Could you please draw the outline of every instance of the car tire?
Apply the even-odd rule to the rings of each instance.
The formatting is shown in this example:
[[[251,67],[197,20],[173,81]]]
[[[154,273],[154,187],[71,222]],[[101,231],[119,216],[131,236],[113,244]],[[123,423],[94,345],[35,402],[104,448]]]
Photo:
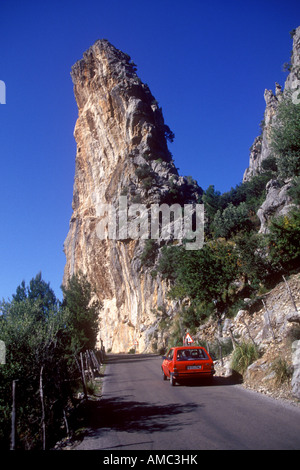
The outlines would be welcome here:
[[[170,375],[170,384],[171,386],[175,386],[176,382],[174,378],[174,376],[172,372]]]

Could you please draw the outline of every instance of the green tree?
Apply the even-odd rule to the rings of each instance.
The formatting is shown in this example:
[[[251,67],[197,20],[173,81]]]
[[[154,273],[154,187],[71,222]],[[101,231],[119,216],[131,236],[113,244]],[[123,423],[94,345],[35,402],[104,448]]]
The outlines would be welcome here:
[[[164,279],[168,279],[172,281],[176,281],[178,274],[178,269],[182,258],[184,254],[184,247],[182,246],[166,245],[162,247],[160,256],[158,262],[157,266],[157,270],[161,273]]]
[[[276,159],[279,175],[283,180],[296,176],[300,176],[300,105],[293,103],[292,96],[288,92],[278,106],[276,116],[271,135],[271,148]]]
[[[63,306],[68,310],[68,325],[71,335],[71,346],[73,350],[78,352],[88,349],[94,349],[96,344],[99,327],[99,315],[102,304],[97,300],[93,300],[94,293],[91,285],[87,278],[87,276],[80,272],[80,273],[72,275],[65,286],[62,286],[63,296],[64,294]]]
[[[223,211],[218,210],[214,218],[212,226],[213,228],[215,237],[223,237],[227,239],[232,237],[235,234],[243,230],[245,231],[249,231],[252,225],[251,221],[248,214],[249,211],[246,203],[242,202],[238,206],[234,206],[231,202]]]
[[[238,267],[238,258],[233,244],[220,240],[216,240],[205,244],[201,250],[193,251],[185,250],[183,247],[177,248],[177,253],[175,247],[165,249],[163,256],[164,258],[159,265],[159,269],[165,268],[164,273],[169,273],[173,281],[173,286],[170,290],[170,297],[180,299],[189,298],[194,305],[200,304],[203,302],[210,304],[214,303],[218,312],[222,312],[226,304],[230,300],[230,296],[234,291],[233,281],[237,278],[239,272]]]
[[[152,266],[155,264],[155,260],[157,256],[158,252],[158,246],[155,240],[150,239],[145,241],[144,249],[141,255],[140,259],[143,266],[148,267]]]
[[[42,278],[42,274],[40,271],[35,277],[30,280],[29,286],[26,287],[24,280],[17,288],[16,292],[13,296],[13,298],[17,303],[22,301],[28,299],[32,301],[39,301],[41,318],[46,317],[52,309],[58,305],[58,300],[57,300],[54,292],[50,286],[50,283],[46,283]]]
[[[203,203],[204,203],[206,215],[210,218],[208,219],[213,219],[213,218],[217,211],[220,207],[221,201],[221,195],[220,191],[215,190],[215,189],[214,185],[210,185],[204,193],[203,192],[202,199]]]
[[[299,206],[300,206],[300,176],[294,177],[291,183],[291,187],[288,193],[292,198],[294,203]]]
[[[46,420],[47,430],[54,429],[52,436],[60,429],[64,409],[70,395],[69,382],[65,382],[70,375],[70,364],[67,363],[65,353],[66,316],[49,285],[43,282],[40,275],[30,281],[30,286],[26,287],[24,282],[19,286],[11,302],[1,303],[0,339],[6,344],[6,365],[0,368],[0,446],[7,448],[9,441],[9,431],[12,381],[17,380],[18,419],[17,424],[18,448],[28,449],[41,447],[41,435],[40,431],[41,413],[41,404],[39,395],[40,375],[42,370],[44,374],[43,379],[44,396],[47,413]]]
[[[248,233],[239,233],[234,239],[236,252],[238,256],[238,262],[239,270],[244,279],[244,286],[251,291],[258,289],[261,283],[265,282],[271,272],[271,267],[266,255],[265,237],[253,231]]]

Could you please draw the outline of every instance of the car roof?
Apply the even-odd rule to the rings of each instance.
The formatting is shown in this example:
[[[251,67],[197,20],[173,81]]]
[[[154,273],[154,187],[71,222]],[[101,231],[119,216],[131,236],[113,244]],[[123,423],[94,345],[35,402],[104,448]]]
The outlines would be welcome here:
[[[205,349],[204,347],[198,346],[190,346],[186,345],[188,346],[176,346],[171,349],[181,350],[188,349],[186,348],[193,349]]]

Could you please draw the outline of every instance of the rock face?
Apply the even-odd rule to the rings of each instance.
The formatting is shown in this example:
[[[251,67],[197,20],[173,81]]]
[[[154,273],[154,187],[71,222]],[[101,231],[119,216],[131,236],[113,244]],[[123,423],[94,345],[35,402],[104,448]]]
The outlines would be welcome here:
[[[300,312],[300,274],[294,274],[288,279],[288,284],[283,280],[267,293],[253,301],[245,299],[246,306],[244,310],[240,310],[233,319],[226,318],[223,322],[221,327],[214,322],[206,322],[194,337],[197,341],[214,344],[218,337],[218,343],[224,344],[234,338],[237,343],[244,342],[250,343],[254,342],[258,348],[262,356],[248,367],[243,377],[244,383],[249,387],[281,398],[300,399],[300,340],[293,340],[299,337]],[[273,366],[279,359],[284,359],[292,373],[290,385],[285,383],[279,386],[276,382]],[[231,367],[231,355],[228,355],[221,367],[220,360],[214,364],[218,375],[230,376],[232,372]]]
[[[299,400],[300,398],[300,340],[296,341],[294,341],[292,345],[292,350],[293,372],[292,383],[291,383],[294,396],[296,396]]]
[[[270,134],[273,120],[276,115],[277,106],[282,97],[282,91],[280,85],[276,83],[276,91],[275,95],[271,90],[265,90],[264,97],[266,103],[266,107],[264,115],[264,119],[261,124],[262,132],[260,136],[256,137],[250,150],[249,166],[246,170],[243,177],[243,181],[249,181],[254,176],[260,173],[262,168],[262,162],[269,157],[271,152],[270,145]]]
[[[289,196],[288,192],[291,187],[291,182],[287,182],[282,186],[277,179],[268,181],[266,188],[266,199],[258,210],[257,215],[260,220],[261,225],[260,228],[260,233],[268,233],[268,225],[269,221],[272,217],[277,216],[275,217],[283,216],[289,213],[292,208],[295,207],[291,197]]]
[[[174,307],[166,298],[167,284],[151,274],[151,267],[141,264],[141,257],[147,240],[135,237],[116,239],[99,237],[99,222],[103,221],[103,213],[99,210],[105,203],[117,208],[121,197],[129,204],[143,203],[147,207],[153,204],[196,201],[200,191],[197,185],[178,175],[166,142],[174,137],[163,119],[162,112],[147,86],[137,76],[135,66],[128,55],[118,50],[106,40],[98,40],[73,67],[71,72],[78,109],[78,116],[74,133],[77,144],[75,175],[71,221],[64,247],[66,258],[64,282],[74,273],[81,271],[87,275],[98,297],[103,303],[103,309],[100,315],[101,329],[100,337],[106,348],[116,352],[128,351],[136,345],[139,351],[151,350],[155,337],[159,306],[171,314]],[[152,256],[158,256],[152,244]]]
[[[261,124],[262,132],[260,136],[256,137],[250,151],[249,167],[244,171],[243,181],[249,181],[254,176],[260,173],[262,169],[262,162],[269,157],[271,152],[270,145],[270,134],[276,113],[278,104],[282,99],[285,92],[289,91],[293,92],[300,88],[300,26],[294,31],[293,40],[293,49],[291,58],[290,71],[284,86],[284,91],[278,83],[275,84],[275,93],[271,90],[265,90],[264,95],[266,106],[263,120]]]
[[[286,80],[283,92],[279,83],[275,83],[275,94],[270,90],[265,90],[264,96],[266,104],[264,119],[261,125],[262,129],[262,134],[255,139],[250,151],[249,167],[246,170],[243,177],[243,183],[249,180],[263,171],[262,164],[271,154],[271,141],[270,137],[273,123],[276,118],[276,113],[278,104],[283,98],[286,92],[295,92],[300,89],[300,26],[294,31],[293,40],[293,50],[291,59],[290,72]],[[272,180],[266,185],[267,197],[257,214],[260,220],[261,224],[260,232],[265,234],[268,230],[268,223],[272,217],[277,216],[285,215],[294,207],[291,198],[287,193],[291,186],[290,180],[283,183],[276,180]]]

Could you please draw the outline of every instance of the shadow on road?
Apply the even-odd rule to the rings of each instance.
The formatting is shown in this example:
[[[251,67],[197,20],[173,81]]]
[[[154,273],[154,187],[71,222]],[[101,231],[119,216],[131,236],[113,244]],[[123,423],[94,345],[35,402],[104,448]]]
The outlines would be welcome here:
[[[103,430],[108,429],[117,431],[136,432],[141,431],[148,433],[159,431],[174,430],[178,427],[180,421],[176,419],[172,422],[172,417],[176,417],[181,414],[193,412],[197,408],[202,406],[195,403],[182,404],[158,405],[152,403],[129,400],[125,398],[103,398],[99,401],[90,401],[85,404],[81,411],[82,424],[91,430],[88,434],[90,435],[97,430],[97,436]]]
[[[156,354],[108,354],[105,359],[105,363],[111,365],[118,364],[131,363],[154,359],[156,359],[160,357],[162,357]]]
[[[153,402],[139,401],[134,400],[131,393],[129,395],[121,397],[106,397],[105,395],[98,401],[89,400],[81,405],[78,418],[80,423],[80,426],[86,430],[81,438],[88,437],[94,440],[107,435],[108,431],[132,433],[136,433],[140,432],[149,434],[156,432],[170,432],[182,430],[182,427],[190,423],[188,416],[191,412],[191,416],[198,408],[204,408],[204,404],[192,402],[182,403],[179,398],[177,403],[155,403],[155,396]],[[121,355],[111,354],[106,357],[105,363],[113,368],[115,364],[134,363],[138,361],[157,361],[158,365],[158,373],[160,377],[159,362],[160,356],[155,354],[151,355],[147,354],[123,354]],[[179,383],[172,389],[176,396],[176,387],[209,387],[229,385],[233,385],[240,382],[240,377],[215,377],[212,383],[204,379],[197,381]],[[169,385],[165,384],[168,390]],[[108,376],[105,372],[104,376]]]

